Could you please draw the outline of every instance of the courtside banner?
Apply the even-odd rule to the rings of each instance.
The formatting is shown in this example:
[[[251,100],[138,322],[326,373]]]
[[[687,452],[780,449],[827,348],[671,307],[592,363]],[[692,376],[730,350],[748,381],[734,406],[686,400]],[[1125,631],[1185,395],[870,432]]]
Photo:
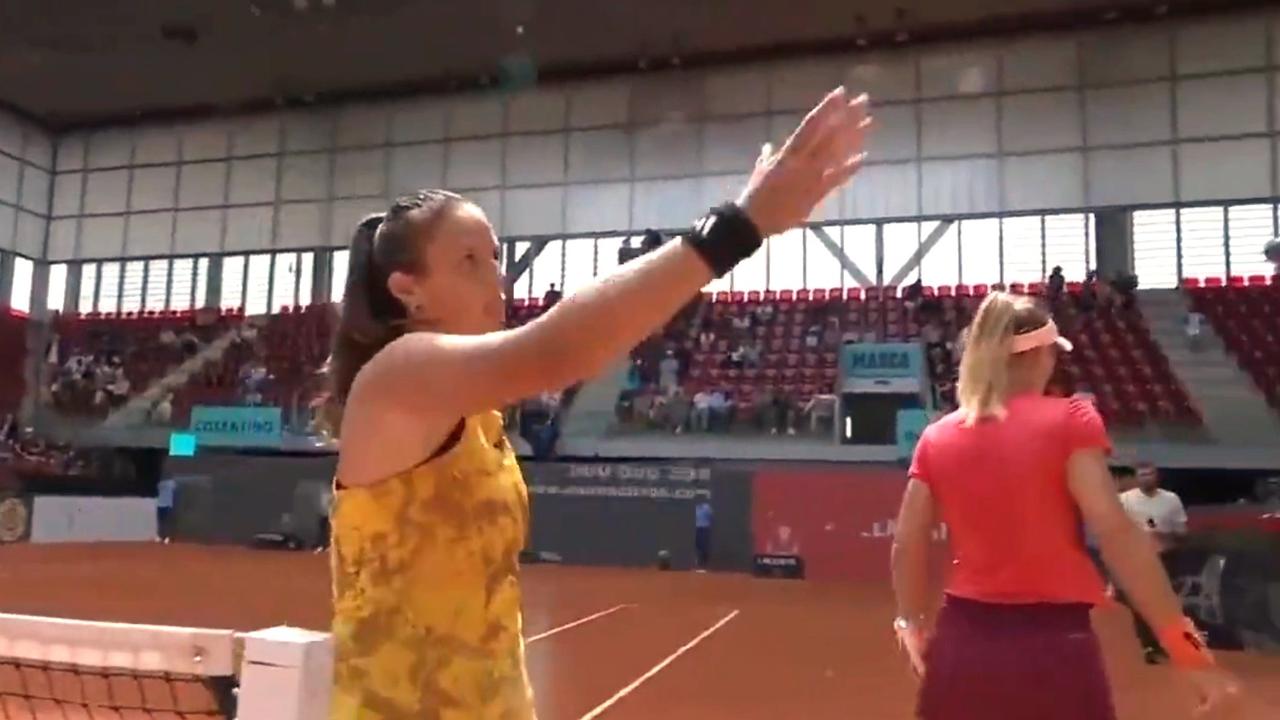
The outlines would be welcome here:
[[[889,580],[889,555],[895,529],[895,521],[906,483],[906,473],[897,467],[867,463],[830,466],[822,469],[805,468],[768,467],[757,472],[753,480],[752,521],[755,554],[770,556],[794,556],[803,559],[806,578],[885,582]],[[935,530],[936,561],[945,563],[945,526]]]
[[[710,500],[712,471],[709,465],[666,463],[588,463],[529,463],[522,465],[530,495],[558,496],[568,498],[583,497],[670,501]]]
[[[531,508],[531,528],[527,550],[554,553],[568,564],[627,566],[652,566],[663,552],[674,569],[692,568],[695,561],[695,522],[697,505],[706,502],[712,506],[711,568],[746,572],[751,566],[751,485],[749,472],[712,463],[684,462],[521,462],[521,466],[529,492]]]
[[[192,408],[190,428],[200,446],[221,447],[256,447],[277,448],[281,446],[283,429],[281,407],[198,406]]]

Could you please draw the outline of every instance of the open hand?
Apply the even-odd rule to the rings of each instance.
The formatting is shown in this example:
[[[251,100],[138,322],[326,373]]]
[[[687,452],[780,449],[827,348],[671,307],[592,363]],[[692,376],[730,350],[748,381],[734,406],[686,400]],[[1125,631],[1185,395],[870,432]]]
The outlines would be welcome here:
[[[766,238],[798,226],[810,216],[814,208],[834,189],[840,186],[860,168],[865,158],[864,142],[871,120],[868,114],[868,97],[864,94],[851,99],[843,86],[832,91],[808,114],[779,151],[775,152],[770,144],[765,144],[752,174],[737,201]]]

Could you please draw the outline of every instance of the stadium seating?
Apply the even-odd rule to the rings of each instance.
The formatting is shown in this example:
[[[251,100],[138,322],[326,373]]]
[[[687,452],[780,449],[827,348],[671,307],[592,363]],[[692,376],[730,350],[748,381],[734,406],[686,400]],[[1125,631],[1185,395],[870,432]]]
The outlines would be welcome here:
[[[9,414],[17,411],[25,392],[25,385],[23,368],[27,351],[27,320],[25,316],[5,308],[0,308],[0,419]]]
[[[147,311],[140,313],[91,313],[81,316],[63,316],[57,322],[58,345],[57,362],[64,367],[73,357],[88,357],[92,364],[101,364],[114,355],[121,360],[124,373],[129,381],[131,395],[141,392],[182,363],[191,347],[184,348],[183,340],[189,336],[196,341],[196,348],[211,341],[227,329],[236,313],[198,315],[192,311],[178,312]],[[93,393],[91,389],[77,398],[61,397],[58,406],[61,411],[74,415],[105,414],[106,408],[93,408]],[[165,343],[161,339],[166,330],[173,334],[175,342]]]
[[[1248,277],[1234,276],[1227,278],[1188,278],[1183,284],[1194,309],[1205,315],[1221,338],[1228,352],[1234,356],[1240,368],[1250,375],[1271,406],[1280,410],[1280,276],[1268,278],[1262,274]]]
[[[933,323],[940,331],[940,342],[929,348],[929,370],[939,408],[953,407],[957,367],[951,349],[989,289],[987,285],[923,287],[919,298],[903,299],[897,288],[762,292],[722,292],[704,295],[689,319],[673,321],[657,338],[658,346],[690,358],[682,389],[687,397],[705,389],[722,389],[739,409],[733,428],[747,427],[740,408],[755,407],[768,388],[780,390],[795,411],[803,408],[814,395],[832,392],[836,383],[839,346],[845,339],[890,342],[922,340],[922,324]],[[1077,344],[1078,352],[1063,357],[1053,382],[1053,390],[1064,395],[1085,391],[1095,396],[1099,409],[1111,424],[1130,427],[1148,424],[1199,426],[1203,421],[1136,308],[1125,309],[1117,302],[1083,305],[1080,283],[1071,283],[1064,294],[1050,303],[1063,332]],[[639,375],[640,387],[625,394],[624,406],[645,395],[644,407],[657,394],[652,342],[635,358],[650,371]],[[763,339],[764,349],[759,367],[739,367],[727,359],[740,338],[754,334]],[[812,328],[825,328],[828,323],[838,324],[838,342],[824,332],[815,348],[805,342]],[[1044,295],[1043,284],[1011,285],[1010,291]],[[623,410],[624,424],[632,427],[647,423]],[[709,330],[715,339],[703,347],[698,335]],[[760,312],[766,305],[773,311],[765,318]]]

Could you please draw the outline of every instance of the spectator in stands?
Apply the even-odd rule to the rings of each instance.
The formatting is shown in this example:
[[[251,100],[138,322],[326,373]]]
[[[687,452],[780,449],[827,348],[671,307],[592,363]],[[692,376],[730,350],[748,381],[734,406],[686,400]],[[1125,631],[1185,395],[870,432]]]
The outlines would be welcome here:
[[[168,426],[172,419],[174,394],[171,392],[166,393],[154,404],[149,413],[149,419],[152,424],[159,426]]]
[[[708,318],[703,324],[698,336],[698,347],[701,352],[709,352],[714,344],[716,339],[716,335]]]
[[[825,328],[822,339],[822,344],[823,348],[828,350],[837,348],[840,345],[842,336],[839,317],[827,317]]]
[[[1189,348],[1194,352],[1198,352],[1202,349],[1203,343],[1203,327],[1206,320],[1205,316],[1197,310],[1192,310],[1186,314],[1184,321],[1184,332],[1188,340]]]
[[[761,341],[757,339],[749,339],[740,346],[741,360],[743,368],[758,368],[761,366],[763,349]]]
[[[1111,288],[1118,299],[1121,307],[1125,310],[1133,310],[1136,305],[1136,293],[1139,284],[1137,275],[1132,273],[1116,273],[1110,284]]]
[[[822,338],[823,330],[820,325],[814,324],[809,326],[805,335],[804,343],[806,348],[810,350],[815,350],[820,346]]]
[[[711,426],[712,400],[712,392],[705,388],[698,391],[693,398],[690,422],[691,430],[699,432],[708,432]]]
[[[1046,282],[1047,294],[1050,300],[1057,300],[1062,294],[1065,289],[1065,278],[1063,274],[1063,270],[1061,266],[1055,266],[1052,270]]]
[[[726,431],[731,428],[734,417],[735,405],[728,392],[720,388],[717,388],[711,392],[709,403],[709,430],[714,431],[722,430]]]
[[[162,348],[166,349],[176,349],[179,344],[178,336],[171,328],[166,326],[160,332],[158,336],[158,341]]]
[[[1098,307],[1098,289],[1097,272],[1091,269],[1087,273],[1082,285],[1077,307],[1084,313],[1091,313]]]
[[[775,308],[773,304],[766,302],[758,307],[755,312],[757,318],[761,324],[767,324],[771,322],[775,313]]]
[[[935,349],[942,348],[944,340],[943,329],[939,323],[931,319],[923,325],[921,332],[921,338],[931,355]]]
[[[562,295],[561,291],[557,289],[556,285],[552,282],[544,294],[542,302],[544,309],[549,309],[552,307],[562,299]]]
[[[624,237],[617,253],[617,261],[620,266],[630,261],[639,255],[638,250],[632,246],[631,237]]]
[[[1269,262],[1273,264],[1273,274],[1280,275],[1280,238],[1274,238],[1266,243],[1263,250],[1264,258]]]
[[[200,340],[190,329],[186,329],[179,337],[179,343],[185,356],[189,358],[199,353],[200,349]]]
[[[255,358],[243,366],[240,372],[241,400],[244,405],[251,407],[261,405],[263,401],[263,393],[269,378],[269,372],[265,364],[259,359]]]
[[[769,429],[771,435],[776,435],[784,433],[788,435],[795,435],[796,431],[794,426],[796,405],[794,399],[786,389],[775,392],[772,399]]]
[[[679,385],[680,364],[673,351],[669,349],[659,364],[659,386],[663,394],[667,396],[673,394]]]
[[[643,254],[651,252],[661,247],[664,243],[665,239],[661,233],[655,230],[650,229],[646,229],[643,235],[640,249]]]
[[[675,434],[682,434],[689,421],[691,406],[691,402],[689,398],[681,387],[677,387],[671,395],[666,400],[662,407],[663,425],[665,429]]]

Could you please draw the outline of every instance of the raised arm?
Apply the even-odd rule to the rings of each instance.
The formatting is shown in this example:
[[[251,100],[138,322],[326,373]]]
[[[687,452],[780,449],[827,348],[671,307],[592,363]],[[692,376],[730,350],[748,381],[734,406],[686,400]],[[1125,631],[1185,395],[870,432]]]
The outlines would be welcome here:
[[[761,239],[800,225],[829,192],[847,180],[861,165],[863,140],[869,122],[865,95],[851,100],[842,87],[829,94],[806,118],[776,154],[766,145],[748,182],[736,203],[750,222],[739,228],[730,246],[724,238],[701,243],[697,239],[675,242],[619,268],[615,273],[580,290],[531,323],[517,329],[471,335],[411,332],[393,341],[372,358],[357,375],[348,402],[378,405],[406,418],[420,417],[432,423],[497,407],[546,389],[558,389],[600,372],[665,323],[718,273],[723,273],[758,247]]]

